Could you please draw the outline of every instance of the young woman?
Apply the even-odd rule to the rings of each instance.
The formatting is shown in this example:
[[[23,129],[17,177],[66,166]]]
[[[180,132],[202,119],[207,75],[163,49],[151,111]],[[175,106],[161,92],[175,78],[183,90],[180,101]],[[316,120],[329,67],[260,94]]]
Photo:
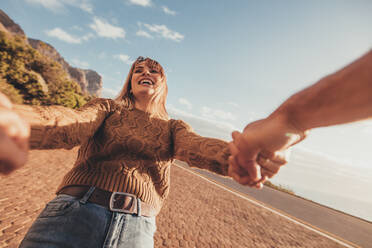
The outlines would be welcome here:
[[[31,247],[90,247],[153,247],[153,239],[156,228],[155,219],[168,195],[170,183],[170,166],[175,158],[184,161],[190,165],[199,167],[223,175],[228,175],[228,158],[230,154],[227,142],[216,139],[202,137],[194,133],[186,123],[180,120],[169,119],[165,106],[167,91],[166,77],[160,64],[152,59],[139,57],[132,65],[123,88],[116,100],[98,98],[93,100],[77,111],[56,106],[45,107],[17,106],[15,111],[31,123],[30,147],[40,149],[70,148],[81,144],[76,162],[73,167],[65,176],[57,190],[57,197],[49,202],[29,230],[21,244],[20,248]]]

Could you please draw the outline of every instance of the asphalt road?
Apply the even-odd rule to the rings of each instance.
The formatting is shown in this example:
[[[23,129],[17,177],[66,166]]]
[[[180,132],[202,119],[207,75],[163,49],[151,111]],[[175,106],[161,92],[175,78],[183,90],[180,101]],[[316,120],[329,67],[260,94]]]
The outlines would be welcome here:
[[[265,187],[261,190],[254,189],[243,186],[228,178],[222,177],[207,171],[188,167],[184,162],[177,162],[178,165],[192,170],[203,176],[227,187],[240,194],[248,196],[270,207],[305,224],[321,231],[331,236],[348,241],[355,245],[362,247],[372,247],[372,223],[327,207],[268,187]]]

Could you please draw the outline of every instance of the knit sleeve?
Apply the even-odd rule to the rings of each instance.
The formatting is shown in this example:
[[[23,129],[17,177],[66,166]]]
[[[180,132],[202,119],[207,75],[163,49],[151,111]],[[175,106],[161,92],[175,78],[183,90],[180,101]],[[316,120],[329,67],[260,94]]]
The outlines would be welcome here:
[[[186,162],[193,167],[197,167],[211,171],[226,176],[228,173],[228,158],[230,154],[228,147],[228,143],[222,140],[211,138],[203,137],[195,133],[189,125],[180,120],[172,120],[172,134],[174,149],[174,158]]]
[[[82,143],[93,135],[103,123],[105,119],[110,113],[114,111],[114,105],[113,100],[108,99],[96,98],[91,101],[80,108],[76,110],[60,106],[41,106],[15,105],[14,110],[23,118],[30,123],[31,127],[30,146],[31,149],[54,149],[61,148],[70,149]]]

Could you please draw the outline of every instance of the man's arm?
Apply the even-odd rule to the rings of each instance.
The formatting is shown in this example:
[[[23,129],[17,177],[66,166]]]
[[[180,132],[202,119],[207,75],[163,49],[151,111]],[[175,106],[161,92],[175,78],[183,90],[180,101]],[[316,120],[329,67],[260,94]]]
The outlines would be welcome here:
[[[245,176],[240,176],[236,174],[235,179],[241,183],[251,185],[259,184],[267,178],[264,177],[271,177],[277,173],[280,167],[286,163],[281,153],[305,138],[308,131],[314,128],[352,122],[360,120],[367,119],[372,117],[372,50],[344,68],[331,75],[325,77],[315,84],[293,95],[287,100],[275,111],[271,115],[264,119],[247,125],[241,135],[238,131],[233,133],[233,142],[229,145],[233,156],[230,160],[230,164],[235,171],[244,170],[247,172]]]
[[[301,130],[307,130],[318,127],[327,126],[351,122],[369,118],[372,116],[372,50],[344,68],[322,79],[317,83],[307,88],[292,96],[279,107],[272,115],[283,115],[287,117],[287,121],[292,123],[295,127]]]

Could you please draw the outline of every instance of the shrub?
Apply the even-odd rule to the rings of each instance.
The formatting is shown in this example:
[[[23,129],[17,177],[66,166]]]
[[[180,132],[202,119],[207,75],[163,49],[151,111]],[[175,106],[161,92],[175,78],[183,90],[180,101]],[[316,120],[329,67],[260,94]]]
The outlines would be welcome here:
[[[9,98],[13,103],[18,104],[23,104],[23,98],[22,96],[17,89],[16,89],[11,85],[6,83],[5,80],[6,79],[0,79],[0,91],[9,97]]]
[[[15,101],[27,104],[48,105],[61,105],[72,108],[77,108],[83,106],[91,97],[82,93],[80,87],[76,82],[71,80],[60,64],[41,54],[26,43],[25,38],[10,35],[4,32],[0,32],[0,70],[1,86],[0,90],[6,94]],[[37,75],[39,74],[47,85],[48,90],[43,90],[43,85]]]

